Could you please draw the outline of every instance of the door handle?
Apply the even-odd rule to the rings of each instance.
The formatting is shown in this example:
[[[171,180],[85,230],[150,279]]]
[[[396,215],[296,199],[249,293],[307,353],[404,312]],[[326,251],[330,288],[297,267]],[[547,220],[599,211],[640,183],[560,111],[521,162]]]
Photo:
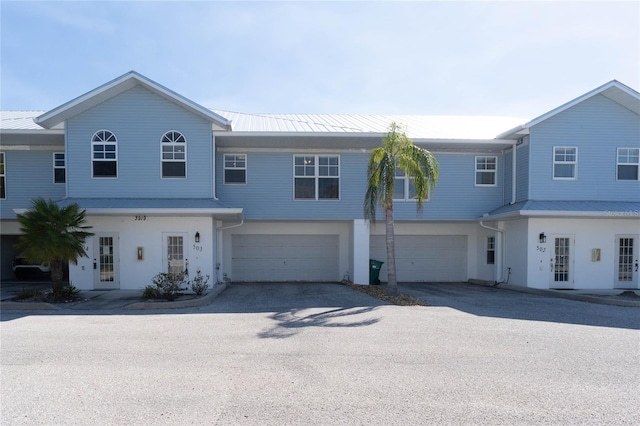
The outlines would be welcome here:
[[[93,264],[93,269],[96,270],[97,268],[97,262],[95,258]]]
[[[635,272],[638,272],[638,262],[636,259],[635,266]]]

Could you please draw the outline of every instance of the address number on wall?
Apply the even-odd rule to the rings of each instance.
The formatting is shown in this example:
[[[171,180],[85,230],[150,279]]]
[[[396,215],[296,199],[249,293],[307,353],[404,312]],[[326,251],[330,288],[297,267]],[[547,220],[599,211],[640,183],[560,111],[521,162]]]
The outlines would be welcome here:
[[[147,216],[145,215],[136,215],[135,217],[134,215],[134,220],[137,221],[145,221],[147,220]]]

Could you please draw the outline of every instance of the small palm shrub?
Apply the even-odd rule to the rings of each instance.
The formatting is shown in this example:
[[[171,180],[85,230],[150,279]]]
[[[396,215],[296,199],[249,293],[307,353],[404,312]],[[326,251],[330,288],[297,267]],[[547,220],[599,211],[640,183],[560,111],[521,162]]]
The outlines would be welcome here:
[[[209,275],[203,276],[199,268],[195,276],[191,282],[191,289],[197,296],[201,296],[207,293],[208,287],[208,282],[210,277]]]

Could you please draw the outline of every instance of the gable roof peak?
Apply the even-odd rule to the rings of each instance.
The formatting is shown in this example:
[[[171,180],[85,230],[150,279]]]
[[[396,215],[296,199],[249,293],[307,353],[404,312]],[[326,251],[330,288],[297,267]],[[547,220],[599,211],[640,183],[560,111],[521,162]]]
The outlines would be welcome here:
[[[39,116],[34,119],[35,123],[45,128],[51,128],[81,113],[138,85],[143,87],[172,102],[204,118],[222,130],[231,130],[231,123],[223,117],[133,70],[124,74]]]

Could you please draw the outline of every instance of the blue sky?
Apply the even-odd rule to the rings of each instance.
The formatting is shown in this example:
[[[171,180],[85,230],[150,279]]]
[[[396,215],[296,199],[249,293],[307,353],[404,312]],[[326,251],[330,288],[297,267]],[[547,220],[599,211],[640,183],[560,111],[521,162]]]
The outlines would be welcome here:
[[[16,2],[0,1],[1,45],[0,107],[4,110],[49,110],[132,69],[207,107],[244,112],[255,112],[471,115],[499,115],[533,118],[614,78],[639,91],[640,87],[640,2],[298,2]]]

